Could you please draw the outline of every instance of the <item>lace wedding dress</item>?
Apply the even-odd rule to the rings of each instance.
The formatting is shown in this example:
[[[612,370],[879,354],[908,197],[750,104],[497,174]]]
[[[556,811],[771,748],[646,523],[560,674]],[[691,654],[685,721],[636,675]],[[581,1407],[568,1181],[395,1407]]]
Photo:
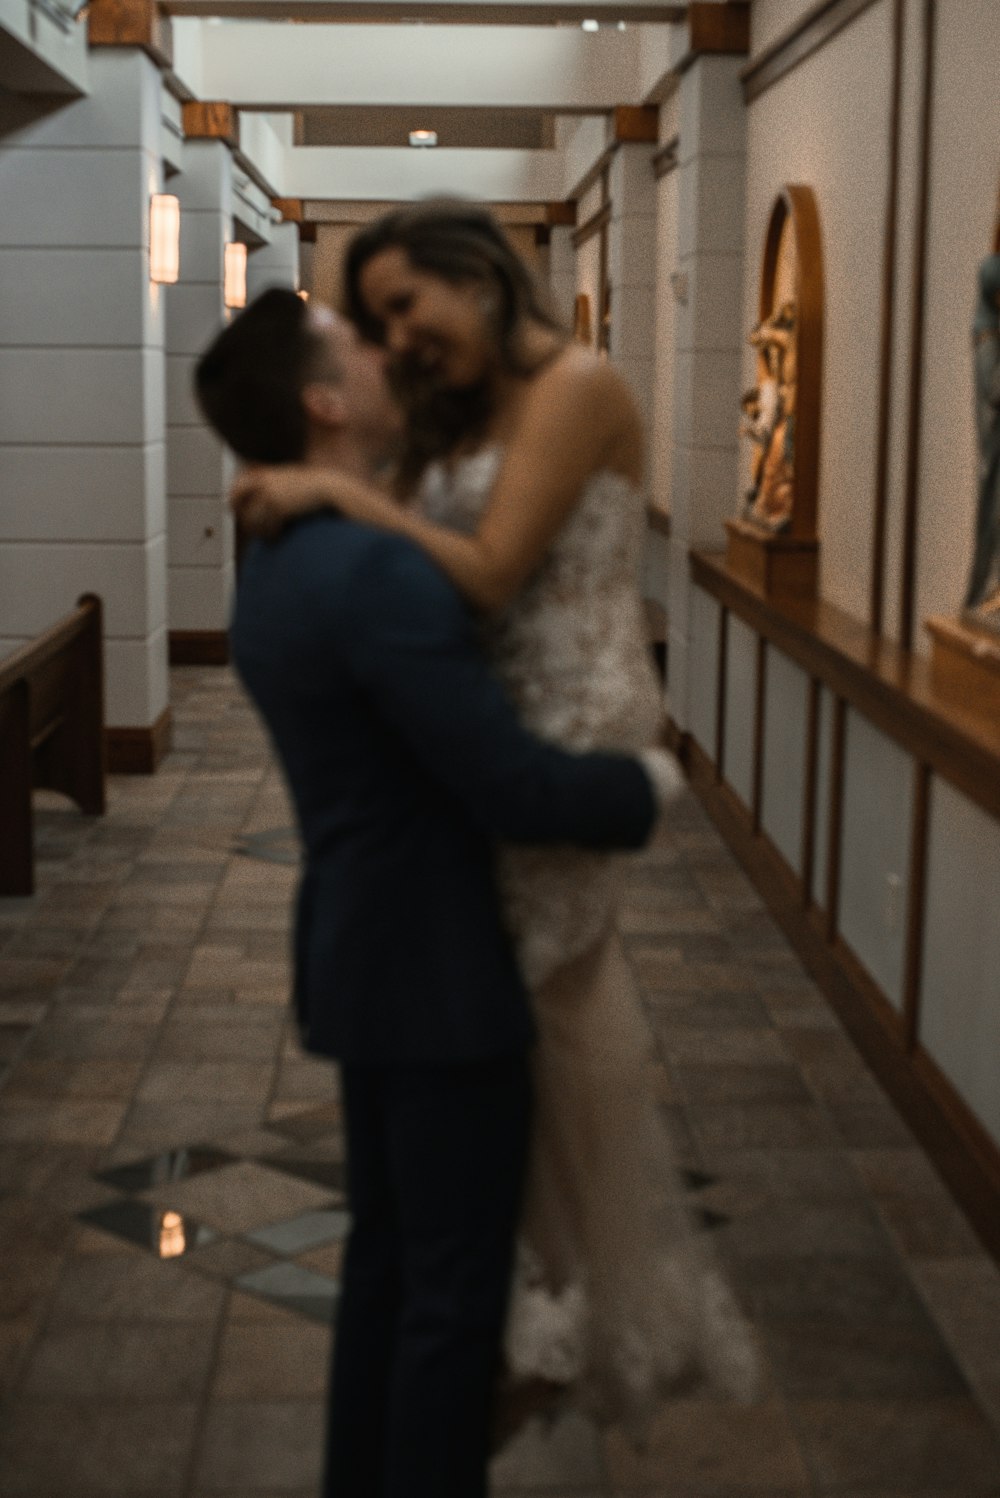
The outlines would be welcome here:
[[[752,1395],[758,1365],[749,1332],[728,1290],[689,1221],[672,1150],[650,1081],[651,1038],[613,920],[625,864],[620,857],[576,850],[511,848],[500,854],[500,878],[505,910],[532,996],[538,1031],[535,1053],[536,1111],[533,1150],[507,1337],[507,1358],[512,1374],[570,1384],[595,1415],[641,1431],[665,1392],[701,1377],[738,1398]],[[652,742],[662,708],[645,635],[638,582],[644,517],[641,497],[624,477],[605,470],[593,476],[538,572],[503,614],[484,625],[486,649],[526,723],[541,736],[567,747],[636,750]],[[428,518],[457,530],[474,531],[497,476],[503,450],[491,446],[447,469],[437,464],[426,473],[418,503]]]

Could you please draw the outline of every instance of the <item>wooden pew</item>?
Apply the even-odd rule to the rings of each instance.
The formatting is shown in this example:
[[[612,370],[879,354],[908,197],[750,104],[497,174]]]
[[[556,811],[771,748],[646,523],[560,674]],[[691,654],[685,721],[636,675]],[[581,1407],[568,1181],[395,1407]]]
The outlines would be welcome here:
[[[28,895],[34,892],[32,816],[32,789],[54,789],[70,797],[86,814],[101,814],[106,808],[103,685],[102,607],[100,598],[89,594],[82,596],[74,612],[0,663],[0,895]]]

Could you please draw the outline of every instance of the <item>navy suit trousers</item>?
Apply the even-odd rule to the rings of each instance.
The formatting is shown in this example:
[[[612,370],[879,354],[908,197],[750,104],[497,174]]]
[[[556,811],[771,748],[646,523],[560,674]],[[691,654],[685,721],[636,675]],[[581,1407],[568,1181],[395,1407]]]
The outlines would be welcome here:
[[[526,1055],[462,1065],[345,1065],[341,1071],[348,1153],[348,1186],[353,1225],[346,1252],[331,1379],[324,1498],[485,1498],[489,1425],[513,1261],[513,1249],[527,1158],[531,1093]]]

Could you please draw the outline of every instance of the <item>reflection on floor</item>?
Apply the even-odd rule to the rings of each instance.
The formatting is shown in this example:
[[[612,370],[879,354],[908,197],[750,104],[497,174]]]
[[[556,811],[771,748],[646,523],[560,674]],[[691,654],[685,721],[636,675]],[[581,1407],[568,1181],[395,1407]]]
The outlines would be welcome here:
[[[297,859],[286,800],[249,708],[226,670],[175,671],[176,747],[156,778],[114,780],[107,819],[83,819],[54,798],[38,798],[39,895],[0,906],[0,1492],[27,1498],[315,1498],[328,1339],[346,1225],[338,1103],[332,1069],[301,1054],[287,1020],[287,923]],[[534,1424],[495,1462],[494,1491],[509,1498],[560,1494],[564,1498],[987,1498],[1000,1492],[1000,1278],[692,798],[678,806],[665,838],[635,863],[621,925],[645,996],[658,1056],[650,1065],[697,1206],[757,1327],[768,1376],[759,1403],[745,1409],[689,1393],[664,1409],[646,1451],[569,1413],[550,1430]]]

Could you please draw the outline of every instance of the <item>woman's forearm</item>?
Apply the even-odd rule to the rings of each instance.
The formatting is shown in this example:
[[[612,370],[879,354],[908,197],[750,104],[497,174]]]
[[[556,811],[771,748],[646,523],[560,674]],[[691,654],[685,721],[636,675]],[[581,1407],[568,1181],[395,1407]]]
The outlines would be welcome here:
[[[436,562],[467,601],[483,610],[495,610],[504,606],[516,592],[522,579],[509,576],[506,569],[493,556],[487,544],[477,535],[470,536],[429,521],[415,511],[400,507],[395,514],[391,529],[408,537]]]

